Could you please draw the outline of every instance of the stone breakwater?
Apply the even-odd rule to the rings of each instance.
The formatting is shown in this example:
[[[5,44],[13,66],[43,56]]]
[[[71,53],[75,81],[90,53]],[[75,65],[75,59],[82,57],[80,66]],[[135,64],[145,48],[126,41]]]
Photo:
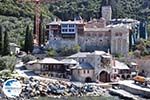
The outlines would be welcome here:
[[[59,81],[51,81],[39,80],[32,78],[28,78],[30,79],[19,79],[22,85],[22,93],[21,93],[19,98],[23,98],[27,100],[28,99],[38,97],[45,96],[50,97],[54,97],[58,98],[68,96],[80,96],[78,97],[83,96],[101,96],[108,95],[105,89],[103,89],[99,86],[95,84],[76,84],[71,82]]]

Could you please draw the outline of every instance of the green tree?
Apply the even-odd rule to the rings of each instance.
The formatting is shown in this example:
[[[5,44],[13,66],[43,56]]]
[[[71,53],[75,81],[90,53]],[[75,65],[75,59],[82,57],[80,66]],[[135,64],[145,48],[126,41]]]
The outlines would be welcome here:
[[[36,35],[36,16],[34,16],[34,20],[33,27],[33,34]]]
[[[43,33],[43,27],[42,26],[43,18],[41,13],[40,17],[39,30],[39,45],[41,46],[42,43],[43,45],[42,41],[43,35],[42,37]]]
[[[5,31],[4,37],[4,41],[3,52],[4,57],[5,56],[10,54],[9,41],[9,37],[7,31]]]
[[[45,27],[43,27],[43,31],[42,40],[43,46],[45,43]]]
[[[50,48],[49,50],[48,48],[48,56],[50,57],[54,57],[58,54],[57,53],[54,49]]]
[[[11,73],[13,73],[14,69],[15,69],[16,61],[17,61],[15,56],[11,56],[8,62],[9,62],[8,65],[8,67]]]
[[[27,54],[28,52],[29,48],[28,50],[29,47],[28,46],[30,41],[29,40],[29,25],[27,25],[26,30],[25,41],[24,46],[24,50]]]
[[[81,47],[79,45],[75,45],[72,49],[73,53],[76,53],[80,51]]]
[[[76,45],[72,47],[71,48],[67,47],[62,48],[61,53],[62,56],[69,56],[76,53],[80,51],[80,46],[78,45]]]
[[[0,71],[6,69],[10,70],[10,71],[12,74],[15,68],[16,61],[16,57],[14,56],[2,56],[4,57],[0,57]]]
[[[5,64],[5,68],[10,70],[10,71],[12,74],[15,68],[16,61],[16,57],[14,56],[4,56],[3,59]]]
[[[2,55],[3,49],[3,34],[2,36],[3,32],[3,29],[1,24],[0,27],[0,55]]]
[[[29,29],[29,25],[27,25],[25,38],[24,51],[27,53],[31,52],[29,53],[31,53],[33,49],[33,36],[30,30]]]

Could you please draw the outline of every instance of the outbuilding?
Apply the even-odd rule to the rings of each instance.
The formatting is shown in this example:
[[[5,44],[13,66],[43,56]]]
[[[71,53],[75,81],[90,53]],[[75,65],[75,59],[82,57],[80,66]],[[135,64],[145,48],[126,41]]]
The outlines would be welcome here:
[[[94,68],[91,64],[87,63],[80,63],[82,64],[77,64],[73,70],[72,68],[72,80],[83,82],[90,82],[94,81],[93,78],[94,72]]]

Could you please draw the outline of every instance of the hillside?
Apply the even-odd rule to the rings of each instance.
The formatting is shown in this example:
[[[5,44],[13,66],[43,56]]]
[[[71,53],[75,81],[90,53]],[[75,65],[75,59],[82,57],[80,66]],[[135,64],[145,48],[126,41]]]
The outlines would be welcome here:
[[[14,42],[20,45],[21,44],[22,44],[24,40],[24,36],[27,23],[28,24],[30,25],[30,29],[33,30],[33,26],[34,12],[34,4],[30,3],[21,3],[15,2],[18,0],[0,0],[0,22],[3,26],[5,30],[6,28],[9,32],[10,40],[10,42]],[[50,20],[53,15],[49,12],[48,8],[45,4],[44,7],[42,4],[42,15],[44,16],[45,22],[48,20]]]
[[[74,19],[74,17],[81,15],[85,20],[90,20],[90,18],[100,18],[101,14],[101,6],[104,5],[111,5],[113,10],[113,18],[126,18],[126,17],[130,18],[134,18],[140,20],[145,19],[150,20],[150,1],[148,0],[62,0],[62,2],[59,2],[52,5],[50,4],[42,4],[42,14],[44,17],[44,22],[46,23],[50,21],[53,17],[53,16],[57,16],[59,18],[63,20]],[[18,0],[0,0],[0,22],[3,26],[9,30],[10,38],[11,36],[10,40],[11,42],[15,42],[18,44],[22,44],[24,40],[25,29],[27,24],[30,24],[31,29],[33,29],[34,9],[34,4],[30,3],[19,3],[15,2]]]
[[[142,19],[149,15],[150,17],[150,1],[148,0],[64,0],[64,1],[60,3],[56,3],[56,5],[51,5],[49,9],[50,9],[51,13],[52,12],[61,19],[65,20],[72,19],[76,16],[79,15],[83,17],[84,19],[89,20],[89,19],[94,17],[95,18],[99,18],[101,15],[101,6],[104,5],[110,5],[112,6],[113,14],[113,18],[125,18],[125,17],[138,19]]]

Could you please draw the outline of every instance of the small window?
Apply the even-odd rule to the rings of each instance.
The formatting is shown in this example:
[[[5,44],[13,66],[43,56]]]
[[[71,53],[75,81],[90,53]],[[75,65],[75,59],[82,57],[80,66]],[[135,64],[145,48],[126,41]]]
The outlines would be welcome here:
[[[85,69],[84,71],[84,75],[86,73]]]
[[[122,33],[119,33],[119,36],[122,36]]]
[[[62,32],[67,32],[67,29],[62,29]]]
[[[63,24],[62,27],[67,27],[67,25],[65,24]]]
[[[80,74],[80,70],[78,70],[78,74]]]
[[[103,35],[104,34],[99,34],[99,37],[102,37]]]
[[[89,73],[89,70],[87,70],[87,73]]]
[[[69,32],[74,32],[74,29],[69,29]]]
[[[117,33],[114,35],[118,36],[120,34]]]
[[[91,34],[89,33],[87,33],[87,36],[91,36]]]
[[[74,27],[74,24],[70,24],[69,27]]]

